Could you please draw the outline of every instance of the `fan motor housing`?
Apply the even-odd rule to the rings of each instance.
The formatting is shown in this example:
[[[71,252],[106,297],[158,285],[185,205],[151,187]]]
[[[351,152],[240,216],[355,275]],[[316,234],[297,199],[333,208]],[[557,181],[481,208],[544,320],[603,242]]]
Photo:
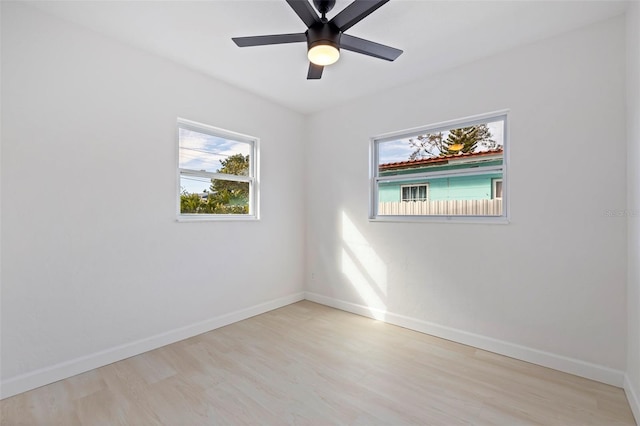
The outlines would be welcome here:
[[[321,78],[325,66],[335,63],[340,57],[340,50],[350,51],[393,62],[402,52],[401,50],[349,35],[344,33],[390,0],[354,0],[329,20],[326,15],[336,4],[336,0],[313,0],[313,7],[308,0],[286,0],[286,2],[307,27],[306,32],[243,37],[231,37],[238,47],[244,47],[286,44],[307,42],[307,57],[309,61],[308,80],[316,80]]]
[[[335,0],[313,0],[314,5],[319,12],[323,15],[324,15],[330,11],[334,6],[336,2]]]
[[[330,23],[317,23],[307,29],[307,39],[308,49],[310,49],[316,45],[321,44],[330,45],[339,50],[340,46],[340,39],[341,33],[337,27]]]

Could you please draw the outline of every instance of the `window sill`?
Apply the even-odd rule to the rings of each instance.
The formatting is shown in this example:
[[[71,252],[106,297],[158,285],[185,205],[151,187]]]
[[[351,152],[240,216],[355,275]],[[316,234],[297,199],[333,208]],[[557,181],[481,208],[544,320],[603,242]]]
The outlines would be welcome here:
[[[233,221],[259,221],[259,218],[254,215],[179,215],[176,220],[178,222],[217,222],[222,221],[226,222]]]

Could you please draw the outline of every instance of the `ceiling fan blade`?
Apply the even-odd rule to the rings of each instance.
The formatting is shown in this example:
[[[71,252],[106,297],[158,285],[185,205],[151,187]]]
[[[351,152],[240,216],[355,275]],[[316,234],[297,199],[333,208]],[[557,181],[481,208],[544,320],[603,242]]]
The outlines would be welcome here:
[[[367,16],[389,1],[390,0],[356,0],[332,18],[330,22],[334,24],[343,32],[359,22]]]
[[[231,38],[239,47],[260,46],[265,45],[280,44],[302,42],[306,42],[307,38],[305,33],[298,33],[294,34],[286,34],[268,35],[260,36],[238,37]]]
[[[343,49],[382,59],[392,61],[399,57],[403,52],[402,50],[394,48],[367,40],[342,33],[340,41],[340,47]]]
[[[305,24],[307,27],[311,27],[315,23],[320,21],[319,17],[311,5],[307,0],[286,0],[289,5]]]
[[[309,68],[308,72],[307,79],[320,79],[322,75],[324,67],[310,62],[309,64]]]

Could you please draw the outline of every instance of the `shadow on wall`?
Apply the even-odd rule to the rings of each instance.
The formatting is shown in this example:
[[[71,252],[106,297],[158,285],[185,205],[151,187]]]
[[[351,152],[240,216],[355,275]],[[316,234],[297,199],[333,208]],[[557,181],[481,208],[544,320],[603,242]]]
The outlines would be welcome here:
[[[384,321],[387,313],[387,283],[388,277],[386,265],[343,210],[341,219],[342,233],[341,271],[362,299],[363,303],[369,310],[373,318]]]

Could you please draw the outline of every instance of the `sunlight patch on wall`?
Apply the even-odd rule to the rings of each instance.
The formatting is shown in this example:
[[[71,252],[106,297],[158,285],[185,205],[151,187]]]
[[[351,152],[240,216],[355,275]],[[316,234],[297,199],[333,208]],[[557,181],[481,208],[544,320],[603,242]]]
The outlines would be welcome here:
[[[342,238],[345,245],[360,264],[364,267],[378,289],[385,297],[387,294],[387,268],[385,264],[368,242],[344,212],[342,214]]]
[[[372,316],[379,320],[384,320],[387,308],[386,304],[387,292],[387,268],[382,260],[349,218],[345,212],[342,212],[342,234],[343,246],[341,256],[342,271],[370,311]]]

